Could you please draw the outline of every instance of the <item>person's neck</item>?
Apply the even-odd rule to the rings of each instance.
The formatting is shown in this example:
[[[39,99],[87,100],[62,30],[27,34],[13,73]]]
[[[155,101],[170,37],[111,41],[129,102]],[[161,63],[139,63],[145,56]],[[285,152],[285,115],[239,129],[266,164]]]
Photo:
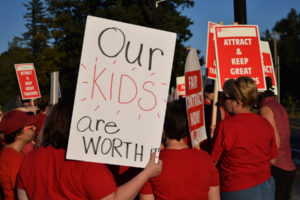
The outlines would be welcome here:
[[[188,148],[188,146],[185,142],[183,138],[178,141],[176,139],[172,139],[166,138],[166,149],[183,149]]]
[[[244,113],[251,113],[251,108],[247,107],[241,107],[237,109],[236,108],[235,114]]]
[[[27,143],[22,142],[24,141],[17,140],[12,143],[5,146],[13,149],[20,153],[22,153],[23,148],[25,147]]]

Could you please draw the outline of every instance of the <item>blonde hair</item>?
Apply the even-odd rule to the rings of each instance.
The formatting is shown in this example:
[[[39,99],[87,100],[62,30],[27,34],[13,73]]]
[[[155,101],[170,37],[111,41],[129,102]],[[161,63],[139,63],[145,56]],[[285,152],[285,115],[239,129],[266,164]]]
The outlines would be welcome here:
[[[250,77],[246,76],[242,76],[237,79],[238,80],[230,79],[228,80],[224,83],[223,90],[224,93],[229,95],[229,97],[235,100],[239,100],[243,103],[243,107],[251,107],[256,104],[257,104],[258,98],[258,94],[257,87],[254,80]]]

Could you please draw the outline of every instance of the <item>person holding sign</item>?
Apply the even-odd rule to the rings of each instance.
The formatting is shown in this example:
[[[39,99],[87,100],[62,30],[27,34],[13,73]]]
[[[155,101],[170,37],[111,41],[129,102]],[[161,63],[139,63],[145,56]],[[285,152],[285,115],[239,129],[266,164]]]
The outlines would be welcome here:
[[[203,200],[220,200],[219,187],[219,177],[218,172],[209,155],[205,151],[194,149],[190,149],[184,140],[185,137],[188,133],[188,123],[186,117],[186,110],[184,105],[177,103],[168,104],[166,114],[164,128],[164,135],[166,138],[166,147],[160,152],[160,158],[164,163],[162,173],[158,176],[150,179],[144,186],[140,192],[140,200],[169,199],[175,199],[188,200],[192,199]]]
[[[276,158],[276,163],[272,166],[271,171],[273,177],[274,177],[276,186],[275,193],[275,200],[285,200],[290,199],[292,186],[296,176],[296,168],[291,156],[290,137],[290,133],[289,120],[288,115],[285,109],[281,104],[276,101],[272,86],[272,80],[270,77],[266,77],[267,90],[260,96],[264,100],[261,102],[259,111],[260,115],[268,120],[272,125],[276,133],[277,132],[280,142],[278,151],[278,155]]]
[[[142,186],[148,179],[157,175],[161,172],[162,162],[154,163],[155,155],[153,153],[151,159],[143,171],[124,185],[117,187],[110,171],[104,164],[70,160],[66,160],[65,156],[68,140],[70,123],[71,121],[72,106],[68,103],[60,102],[52,107],[48,113],[44,127],[41,133],[41,147],[33,151],[25,157],[24,161],[21,166],[17,183],[17,191],[19,199],[73,199],[111,200],[114,199],[133,199],[136,195]]]
[[[277,156],[277,149],[274,129],[270,123],[262,117],[250,111],[253,105],[257,103],[258,96],[257,87],[253,79],[249,77],[240,77],[236,80],[232,79],[227,80],[223,87],[223,103],[225,109],[234,116],[219,123],[216,129],[213,140],[213,147],[211,155],[214,162],[218,164],[220,174],[221,186],[221,194],[222,200],[274,200],[275,185],[273,177],[271,175],[271,163],[275,162],[274,158]]]

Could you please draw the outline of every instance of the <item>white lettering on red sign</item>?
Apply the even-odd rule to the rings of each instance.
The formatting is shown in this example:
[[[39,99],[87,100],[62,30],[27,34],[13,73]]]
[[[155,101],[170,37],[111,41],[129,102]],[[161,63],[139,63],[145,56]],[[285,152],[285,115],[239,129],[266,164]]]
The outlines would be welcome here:
[[[246,39],[240,38],[242,39],[225,39],[224,42],[224,46],[237,45],[251,45],[251,40],[253,39],[249,38],[244,38]]]

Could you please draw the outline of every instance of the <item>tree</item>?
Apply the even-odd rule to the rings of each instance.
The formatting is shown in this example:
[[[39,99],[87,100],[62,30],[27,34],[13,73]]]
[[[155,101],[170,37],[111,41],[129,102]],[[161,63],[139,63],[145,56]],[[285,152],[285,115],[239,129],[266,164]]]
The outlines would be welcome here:
[[[27,49],[21,47],[20,38],[14,38],[13,42],[9,44],[9,50],[5,52],[0,55],[0,69],[1,73],[0,80],[1,89],[0,96],[0,105],[4,106],[8,101],[12,99],[16,99],[16,96],[21,93],[20,92],[16,74],[14,67],[14,64],[19,63],[23,63],[30,62],[31,58],[30,51]]]
[[[280,80],[281,85],[282,99],[287,98],[287,94],[292,95],[299,99],[300,93],[296,91],[298,91],[298,83],[300,71],[300,59],[299,55],[300,49],[300,14],[297,14],[296,9],[291,9],[286,18],[282,19],[283,20],[278,21],[273,29],[273,31],[280,33],[280,37],[278,41],[278,53],[280,60],[280,72],[281,82]]]
[[[28,4],[24,4],[24,5],[28,11],[24,16],[26,20],[26,24],[25,25],[28,30],[27,32],[23,33],[23,37],[25,42],[26,40],[28,46],[31,51],[33,59],[34,60],[40,56],[42,52],[43,49],[48,46],[49,35],[47,23],[48,19],[46,16],[46,10],[43,4],[44,3],[39,0],[31,0]]]
[[[24,4],[28,12],[23,16],[26,20],[26,24],[27,32],[23,33],[23,39],[27,45],[31,55],[31,59],[32,60],[28,61],[34,63],[39,83],[40,88],[42,95],[49,93],[49,78],[51,70],[54,66],[51,66],[52,62],[49,58],[49,51],[50,47],[48,44],[49,43],[50,35],[48,30],[50,18],[47,15],[46,7],[44,7],[44,3],[40,0],[31,0],[28,4]]]
[[[46,0],[47,8],[49,12],[51,20],[50,29],[54,41],[52,46],[56,49],[55,51],[60,57],[55,64],[61,73],[61,84],[63,93],[67,91],[71,92],[75,90],[75,81],[77,76],[85,24],[86,16],[91,15],[129,23],[149,27],[156,27],[156,28],[177,33],[177,39],[172,80],[173,85],[175,82],[175,77],[184,73],[184,64],[187,53],[186,48],[183,43],[193,35],[188,28],[193,22],[188,18],[180,15],[179,8],[183,8],[193,6],[193,1],[189,0],[177,1],[179,0],[171,0],[163,2],[157,9],[154,5],[155,1],[143,0],[119,0],[115,1],[109,0],[85,0],[87,1],[73,0],[60,1],[58,0]]]

